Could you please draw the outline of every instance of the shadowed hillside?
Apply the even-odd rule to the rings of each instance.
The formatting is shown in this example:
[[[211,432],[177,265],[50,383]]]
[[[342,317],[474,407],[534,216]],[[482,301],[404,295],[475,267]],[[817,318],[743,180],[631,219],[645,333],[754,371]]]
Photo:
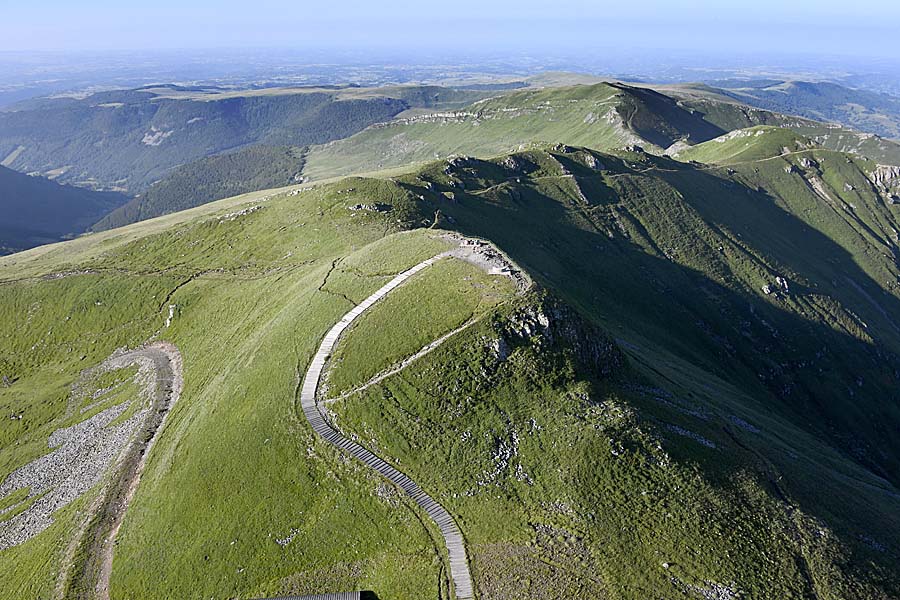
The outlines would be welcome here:
[[[128,198],[122,194],[107,192],[96,192],[59,184],[41,177],[32,177],[0,166],[0,212],[2,216],[0,223],[0,254],[13,252],[39,245],[53,242],[82,233],[92,225],[97,219],[126,202]]]
[[[241,92],[158,86],[147,88],[97,93],[83,99],[63,98],[31,100],[0,113],[0,158],[4,165],[22,171],[56,175],[62,183],[140,193],[174,167],[229,150],[253,144],[299,146],[344,138],[374,123],[384,121],[412,107],[458,106],[484,96],[483,92],[412,86],[372,89],[350,87],[269,89]]]
[[[0,421],[0,473],[4,476],[46,454],[48,437],[89,417],[67,407],[109,410],[130,375],[95,382],[83,372],[118,349],[156,337],[176,344],[184,358],[184,389],[156,443],[116,541],[111,583],[113,597],[271,596],[366,588],[386,599],[450,594],[443,544],[436,528],[404,492],[314,434],[300,412],[300,382],[327,330],[397,274],[448,249],[448,230],[490,240],[537,284],[531,291],[513,290],[504,277],[448,257],[409,279],[355,321],[329,359],[319,406],[336,430],[407,475],[448,511],[463,533],[476,593],[483,598],[646,597],[895,598],[900,592],[899,454],[894,438],[900,423],[900,305],[896,206],[879,186],[890,178],[874,162],[811,145],[782,154],[780,132],[765,132],[696,146],[727,149],[722,162],[689,163],[636,150],[608,153],[557,143],[487,160],[457,157],[386,179],[353,177],[322,185],[255,193],[0,260],[0,307],[23,325],[0,339],[0,407],[22,418]],[[76,542],[99,485],[54,514],[54,524],[22,544],[0,551],[0,573],[8,598],[48,593],[71,540]],[[35,498],[20,489],[0,500],[20,514]]]
[[[301,148],[253,146],[241,151],[208,158],[180,167],[164,179],[155,183],[144,193],[115,210],[93,225],[91,229],[97,231],[113,228],[193,207],[224,198],[259,190],[286,186],[298,182],[303,164],[303,152]]]

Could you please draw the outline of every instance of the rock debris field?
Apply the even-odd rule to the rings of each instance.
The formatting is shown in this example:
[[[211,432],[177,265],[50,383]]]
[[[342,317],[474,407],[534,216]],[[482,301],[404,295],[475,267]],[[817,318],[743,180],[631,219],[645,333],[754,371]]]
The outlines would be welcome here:
[[[177,396],[181,386],[180,371],[173,377],[172,358],[178,351],[168,344],[159,343],[129,351],[118,351],[100,365],[83,373],[81,382],[100,374],[136,365],[138,370],[133,379],[141,389],[139,393],[74,425],[54,431],[47,441],[52,451],[13,471],[0,486],[0,500],[21,489],[29,489],[27,497],[0,512],[0,517],[30,503],[22,512],[0,523],[0,550],[16,546],[34,537],[52,525],[54,514],[103,481],[112,468],[118,465],[140,428],[148,422],[153,413],[166,411]],[[69,415],[85,396],[76,383],[69,401]],[[136,402],[138,406],[129,417],[116,423]],[[82,412],[93,408],[88,405]]]

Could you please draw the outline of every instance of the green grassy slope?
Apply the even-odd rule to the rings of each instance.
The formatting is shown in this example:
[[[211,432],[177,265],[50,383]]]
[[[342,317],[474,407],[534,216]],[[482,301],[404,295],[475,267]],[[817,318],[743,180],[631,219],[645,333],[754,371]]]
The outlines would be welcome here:
[[[826,562],[808,567],[828,594],[866,595],[840,579],[861,556],[880,556],[882,573],[896,556],[896,542],[869,544],[874,539],[897,540],[898,522],[888,514],[897,507],[898,457],[892,439],[900,416],[895,389],[898,366],[896,212],[867,187],[865,174],[871,165],[828,150],[746,164],[729,171],[692,168],[632,153],[624,161],[577,151],[551,155],[562,166],[554,175],[547,167],[548,154],[518,154],[518,168],[510,173],[507,160],[490,163],[471,162],[450,169],[434,168],[409,183],[431,200],[425,212],[436,210],[462,230],[491,238],[546,283],[615,332],[630,354],[657,382],[678,382],[681,394],[656,396],[656,402],[691,418],[677,425],[720,447],[730,445],[758,465],[764,487],[800,511],[801,554]],[[807,543],[816,536],[814,523],[825,524],[842,539],[841,550]],[[762,286],[776,287],[777,276],[789,281],[789,291],[764,293]],[[761,596],[791,596],[788,591],[770,589]],[[773,419],[768,426],[749,425],[761,419]],[[435,193],[452,190],[453,202]],[[598,162],[606,166],[602,172],[586,167]],[[406,402],[422,403],[407,391]],[[722,411],[718,419],[704,412]],[[746,409],[758,413],[748,421]],[[407,407],[401,414],[419,414]]]
[[[680,160],[726,164],[757,161],[805,150],[815,146],[815,143],[790,129],[768,126],[757,126],[751,128],[735,130],[716,138],[685,149],[673,155]]]
[[[867,156],[887,164],[900,164],[900,145],[871,135],[798,117],[784,115],[736,103],[733,99],[705,86],[679,86],[663,89],[668,95],[646,88],[614,83],[597,84],[514,91],[455,111],[429,112],[373,126],[351,137],[311,148],[304,171],[304,175],[317,179],[380,170],[457,155],[469,155],[483,158],[523,149],[534,143],[560,143],[604,150],[633,145],[658,154],[671,147],[672,151],[707,141],[732,131],[758,126],[789,128],[827,148]]]
[[[14,383],[1,391],[3,405],[24,413],[22,421],[3,420],[4,435],[30,445],[3,445],[3,475],[41,453],[65,403],[66,389],[81,368],[97,363],[116,346],[143,341],[162,326],[169,302],[178,306],[174,322],[164,335],[178,344],[185,357],[186,389],[145,472],[141,488],[122,531],[115,565],[114,596],[195,597],[221,594],[255,596],[294,591],[316,591],[331,578],[336,585],[377,589],[387,596],[413,598],[438,584],[435,546],[415,512],[374,494],[380,482],[357,465],[341,465],[334,452],[298,420],[292,401],[297,373],[312,353],[321,333],[351,304],[343,296],[361,298],[383,284],[380,269],[405,268],[445,247],[445,243],[417,233],[392,242],[392,260],[362,253],[353,260],[354,271],[331,273],[332,262],[390,232],[390,223],[348,211],[335,189],[287,198],[241,217],[205,217],[135,241],[98,245],[77,266],[92,273],[45,281],[38,278],[2,285],[4,313],[27,319],[27,325],[5,332],[1,369]],[[45,595],[52,589],[65,541],[78,517],[70,509],[51,530],[0,557],[3,597]],[[39,258],[34,260],[65,269],[74,266]],[[295,541],[282,547],[275,540],[289,537]],[[18,276],[23,270],[5,270],[4,277]],[[39,336],[44,340],[34,347],[25,343]],[[357,517],[364,521],[347,529]]]
[[[0,370],[12,383],[0,389],[0,405],[24,418],[0,421],[0,434],[21,444],[0,446],[0,477],[44,451],[47,435],[59,426],[68,386],[84,367],[99,363],[116,347],[158,335],[179,345],[185,360],[185,389],[154,449],[116,545],[112,597],[242,597],[369,588],[383,598],[436,597],[442,576],[434,531],[398,492],[315,437],[297,410],[297,385],[321,337],[347,310],[398,272],[447,247],[429,224],[491,239],[531,274],[541,288],[517,297],[505,282],[450,260],[421,274],[358,320],[336,353],[333,392],[354,389],[386,366],[476,315],[475,322],[428,355],[377,385],[329,405],[341,429],[408,473],[457,517],[468,544],[480,598],[663,597],[893,598],[900,594],[900,523],[897,378],[900,350],[896,209],[866,186],[874,163],[817,147],[784,157],[748,158],[728,166],[696,165],[634,151],[612,155],[571,147],[525,151],[495,159],[442,161],[393,179],[351,178],[297,193],[261,192],[0,260],[0,308],[18,325],[0,333]],[[0,597],[47,596],[83,502],[59,514],[54,527],[12,551],[0,551]],[[375,201],[390,207],[387,212],[348,209]],[[163,327],[169,304],[175,306],[171,328]]]
[[[56,241],[82,233],[100,217],[125,203],[128,199],[124,194],[97,192],[62,185],[41,177],[31,177],[0,166],[0,247],[0,254],[18,251],[27,248]]]
[[[478,102],[464,109],[403,119],[367,129],[347,139],[312,148],[303,173],[315,179],[381,169],[417,162],[425,162],[455,154],[464,154],[485,157],[516,150],[536,142],[562,143],[604,149],[633,144],[642,144],[659,151],[677,141],[687,139],[697,142],[715,137],[725,131],[677,105],[674,100],[659,93],[618,84],[600,84],[516,91]]]
[[[663,87],[664,91],[678,99],[685,108],[697,111],[709,122],[728,131],[762,125],[790,128],[829,149],[869,157],[882,163],[895,165],[900,164],[900,143],[871,133],[863,126],[859,132],[847,126],[851,121],[844,121],[845,125],[815,121],[810,118],[827,118],[826,116],[804,111],[803,106],[809,106],[808,102],[783,104],[754,102],[752,98],[734,97],[728,91],[697,84]],[[792,116],[771,111],[781,111],[804,116]]]
[[[842,407],[833,417],[845,421],[858,393],[847,395],[848,383],[867,390],[867,398],[894,397],[888,385],[893,358],[880,361],[880,353],[900,350],[896,326],[896,208],[872,192],[865,174],[871,163],[855,162],[843,154],[811,150],[808,154],[742,164],[731,177],[726,169],[697,168],[644,154],[625,155],[625,160],[585,152],[521,154],[511,174],[505,164],[472,162],[449,169],[429,171],[426,179],[454,191],[454,202],[432,192],[433,206],[471,232],[495,239],[515,256],[511,239],[540,225],[544,237],[528,236],[521,251],[536,257],[520,261],[545,278],[556,272],[570,282],[550,280],[552,288],[569,290],[571,302],[602,315],[631,314],[642,336],[661,335],[656,344],[700,356],[713,351],[707,365],[745,376],[747,385],[770,385],[769,391],[799,401],[821,403],[817,410]],[[879,472],[897,479],[897,456],[892,455],[888,436],[868,451],[852,449],[881,464]],[[768,343],[778,348],[787,331],[804,331],[802,339],[785,342],[782,355],[754,356],[752,349]],[[874,401],[857,415],[862,423],[869,408],[893,420],[896,405]],[[765,294],[762,286],[777,287],[776,276],[794,283],[794,292]],[[821,335],[830,339],[832,327],[839,331],[827,356],[818,356]],[[685,310],[684,330],[661,316],[673,310]],[[882,421],[875,421],[863,437],[887,436]],[[835,423],[822,422],[820,427],[849,442],[853,433],[839,433]],[[597,288],[615,282],[615,294],[605,298]],[[808,379],[809,390],[798,384],[778,389],[790,379]],[[837,377],[829,390],[818,368]],[[502,221],[503,232],[481,229]],[[531,169],[533,175],[519,184],[514,180]],[[546,166],[550,157],[558,166],[555,174]],[[645,271],[647,279],[627,277]],[[586,165],[603,164],[601,171]],[[730,356],[744,366],[724,360]]]

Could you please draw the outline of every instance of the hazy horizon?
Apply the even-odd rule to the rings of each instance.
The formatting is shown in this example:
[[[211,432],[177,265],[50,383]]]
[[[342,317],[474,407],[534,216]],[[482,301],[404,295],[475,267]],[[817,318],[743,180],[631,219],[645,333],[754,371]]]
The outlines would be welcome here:
[[[50,0],[41,3],[5,5],[5,17],[0,26],[0,52],[142,51],[258,48],[281,49],[368,51],[407,54],[459,52],[463,53],[572,52],[611,49],[642,52],[666,51],[757,56],[791,56],[824,53],[835,56],[897,59],[900,49],[888,42],[900,20],[900,5],[884,1],[856,4],[833,1],[788,3],[762,0],[751,6],[703,0],[675,4],[653,0],[638,5],[627,3],[600,3],[578,0],[548,4],[525,0],[488,3],[462,0],[450,4],[392,1],[375,5],[357,0],[335,4],[293,3],[282,0],[262,0],[252,3],[199,1],[190,4],[168,0],[137,6],[103,0],[89,0],[77,4]]]

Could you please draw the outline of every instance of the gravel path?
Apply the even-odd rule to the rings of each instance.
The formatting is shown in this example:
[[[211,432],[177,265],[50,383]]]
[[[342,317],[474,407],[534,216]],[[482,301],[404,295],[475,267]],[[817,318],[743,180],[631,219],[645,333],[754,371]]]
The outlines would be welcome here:
[[[169,409],[179,396],[182,385],[181,358],[176,347],[167,343],[158,342],[129,351],[118,351],[100,365],[85,372],[82,378],[135,365],[139,366],[135,379],[141,389],[136,396],[104,410],[72,426],[54,431],[48,441],[51,452],[13,471],[0,486],[0,498],[22,488],[29,488],[28,500],[34,499],[25,510],[0,524],[0,550],[18,545],[39,534],[53,524],[53,514],[99,484],[104,486],[76,528],[77,532],[69,544],[56,592],[57,597],[75,598],[80,596],[107,598],[115,536],[139,481],[146,456]],[[84,552],[84,562],[68,584],[66,576],[78,551]],[[69,406],[72,410],[88,391],[79,389],[80,383],[75,386]],[[117,424],[112,424],[136,403],[134,414]]]
[[[322,437],[334,446],[351,454],[404,490],[437,524],[445,541],[449,557],[451,577],[457,600],[469,600],[474,598],[472,581],[462,534],[450,514],[407,476],[361,446],[343,437],[325,421],[316,401],[319,383],[325,364],[340,336],[354,320],[378,301],[415,274],[433,264],[448,253],[444,253],[428,259],[401,273],[349,312],[327,333],[307,370],[300,393],[301,407],[312,428]]]
[[[128,449],[124,457],[119,476],[107,491],[100,514],[87,534],[89,556],[83,573],[75,579],[83,578],[83,588],[89,597],[109,600],[109,588],[116,537],[128,507],[139,484],[147,457],[172,406],[179,398],[183,387],[182,358],[177,348],[172,344],[165,342],[157,342],[133,351],[133,354],[152,361],[155,375],[150,411],[143,423],[140,433]]]
[[[160,373],[163,352],[155,345],[127,352],[118,352],[89,372],[100,373],[137,365],[139,370],[134,379],[143,387],[139,396],[108,408],[74,425],[54,431],[47,441],[52,451],[13,471],[0,485],[0,499],[21,488],[30,489],[26,501],[34,499],[29,507],[12,518],[0,523],[0,550],[21,544],[45,530],[53,523],[53,514],[72,502],[104,479],[110,468],[121,463],[126,448],[135,446],[135,435],[144,423],[152,419],[153,408],[157,403],[154,385]],[[112,425],[134,403],[139,403],[133,415],[117,424]],[[13,510],[19,505],[13,505],[0,513]]]

